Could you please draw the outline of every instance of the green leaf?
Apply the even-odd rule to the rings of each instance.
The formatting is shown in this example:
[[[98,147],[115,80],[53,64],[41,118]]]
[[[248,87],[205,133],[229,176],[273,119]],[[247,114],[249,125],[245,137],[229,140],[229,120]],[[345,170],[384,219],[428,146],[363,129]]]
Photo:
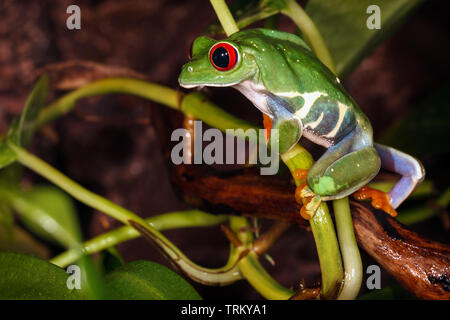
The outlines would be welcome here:
[[[52,300],[55,299],[86,299],[87,297],[82,290],[75,289],[71,290],[67,288],[67,280],[70,275],[64,270],[43,260],[30,256],[14,253],[3,253],[0,253],[0,299],[31,299],[35,300],[48,299]]]
[[[106,276],[106,284],[110,298],[115,299],[150,300],[182,300],[193,299],[198,300],[202,298],[189,283],[180,276],[169,269],[156,263],[147,261],[135,261],[120,267]]]
[[[318,0],[308,0],[305,10],[314,22],[319,30],[327,45],[334,60],[338,74],[343,77],[347,75],[361,62],[363,58],[369,55],[373,49],[397,29],[414,8],[424,1],[421,0]],[[371,5],[375,5],[379,6],[381,15],[381,29],[369,29],[367,26],[367,20],[371,14],[366,13],[367,9]]]
[[[404,289],[399,285],[395,285],[387,287],[378,290],[374,290],[359,297],[358,300],[411,300],[415,299],[413,295]]]
[[[43,75],[37,82],[27,100],[23,111],[19,119],[13,123],[8,131],[7,136],[0,139],[0,169],[9,165],[16,160],[16,156],[13,150],[10,149],[8,145],[8,140],[10,142],[26,148],[31,140],[34,130],[35,121],[41,109],[45,104],[49,86],[49,79],[47,75]]]
[[[383,135],[378,140],[384,144],[389,145],[416,156],[427,156],[443,154],[450,151],[450,144],[445,141],[445,138],[448,134],[450,119],[450,98],[448,94],[450,87],[449,83],[433,93],[420,103],[404,117],[387,129]]]
[[[73,201],[65,192],[55,187],[48,185],[37,186],[32,190],[28,192],[24,192],[18,189],[9,188],[0,183],[0,197],[7,198],[11,205],[19,214],[20,219],[27,228],[42,238],[61,245],[67,248],[74,246],[81,242],[81,233]]]
[[[247,26],[258,21],[268,18],[274,15],[279,13],[282,9],[286,7],[284,1],[276,0],[239,0],[233,2],[229,8],[236,22],[239,29],[245,28]],[[223,34],[224,31],[217,18],[207,29],[206,32],[213,34]]]
[[[34,131],[35,121],[41,109],[44,105],[46,101],[47,96],[49,87],[49,78],[47,75],[43,75],[38,81],[33,88],[31,93],[26,102],[25,106],[18,123],[18,126],[15,132],[12,134],[13,138],[12,142],[27,149]]]

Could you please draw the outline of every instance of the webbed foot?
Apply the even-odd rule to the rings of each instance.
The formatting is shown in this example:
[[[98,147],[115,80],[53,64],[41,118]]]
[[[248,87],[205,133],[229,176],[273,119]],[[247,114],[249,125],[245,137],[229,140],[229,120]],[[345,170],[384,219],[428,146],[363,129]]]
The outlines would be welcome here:
[[[382,210],[388,214],[393,217],[397,216],[396,210],[392,207],[390,199],[388,194],[384,192],[365,186],[364,186],[352,195],[357,200],[361,200],[359,201],[365,200],[371,198],[371,204],[374,208]]]
[[[303,205],[300,211],[300,215],[306,220],[312,219],[322,200],[320,196],[315,194],[306,184],[306,178],[309,170],[298,169],[293,172],[294,179],[300,181],[299,185],[296,189],[295,196],[296,202]]]

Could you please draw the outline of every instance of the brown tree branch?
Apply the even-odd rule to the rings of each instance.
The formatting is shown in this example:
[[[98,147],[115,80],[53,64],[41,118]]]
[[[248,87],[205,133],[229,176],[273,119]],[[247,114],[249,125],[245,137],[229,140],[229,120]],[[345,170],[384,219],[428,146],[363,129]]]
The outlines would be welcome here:
[[[351,201],[352,212],[356,237],[359,245],[381,265],[396,278],[400,284],[419,298],[424,299],[450,299],[450,246],[429,240],[409,230],[404,226],[384,213],[367,207],[359,202]],[[287,180],[274,177],[260,176],[256,170],[248,169],[225,174],[204,167],[183,165],[173,167],[172,174],[172,179],[175,185],[182,191],[185,200],[196,206],[212,211],[222,211],[227,210],[248,216],[264,218],[287,222],[301,226],[306,228],[307,223],[300,217],[299,211],[300,207],[294,198],[295,186]]]

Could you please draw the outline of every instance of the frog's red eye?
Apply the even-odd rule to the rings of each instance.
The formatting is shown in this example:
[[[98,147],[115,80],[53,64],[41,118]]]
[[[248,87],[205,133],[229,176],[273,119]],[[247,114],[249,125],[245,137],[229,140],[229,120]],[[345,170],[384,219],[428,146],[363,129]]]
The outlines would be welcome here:
[[[232,69],[236,65],[238,58],[238,54],[236,49],[231,44],[227,43],[218,43],[211,48],[210,53],[210,62],[216,69],[220,71],[224,71]]]

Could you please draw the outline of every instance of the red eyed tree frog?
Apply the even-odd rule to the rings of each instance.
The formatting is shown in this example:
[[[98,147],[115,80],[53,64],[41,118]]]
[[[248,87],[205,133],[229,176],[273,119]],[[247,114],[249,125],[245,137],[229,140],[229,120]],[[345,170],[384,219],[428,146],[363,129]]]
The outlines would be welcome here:
[[[420,162],[411,156],[390,147],[374,144],[372,128],[368,119],[332,72],[318,60],[308,45],[298,36],[285,32],[266,29],[249,29],[234,34],[224,40],[219,41],[203,36],[196,39],[191,46],[190,61],[183,66],[179,79],[181,87],[190,88],[201,86],[232,87],[238,90],[245,96],[267,117],[271,118],[272,128],[279,129],[279,146],[280,154],[289,151],[299,140],[302,135],[313,142],[328,149],[305,175],[306,184],[300,190],[301,196],[310,199],[305,206],[306,214],[301,215],[311,218],[321,201],[340,199],[357,191],[360,199],[370,197],[374,206],[395,216],[395,210],[424,178],[424,169]],[[388,194],[381,194],[363,187],[376,176],[381,166],[403,176]]]

